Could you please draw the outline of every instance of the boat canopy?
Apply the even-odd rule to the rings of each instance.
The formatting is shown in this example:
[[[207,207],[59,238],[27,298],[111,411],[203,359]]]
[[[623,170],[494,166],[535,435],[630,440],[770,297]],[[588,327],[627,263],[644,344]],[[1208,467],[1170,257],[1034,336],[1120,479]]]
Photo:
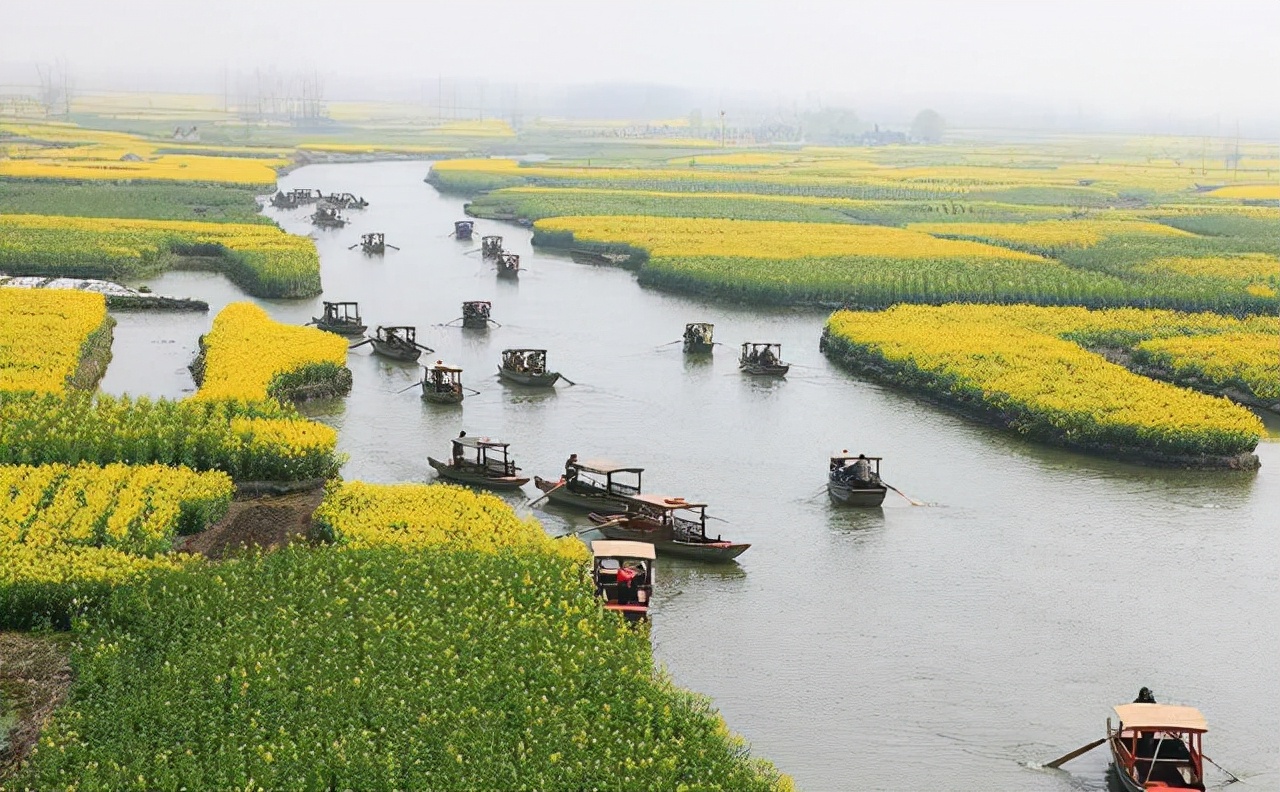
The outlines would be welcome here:
[[[841,450],[832,452],[830,457],[831,461],[838,461],[855,460],[860,457],[856,454],[850,454],[846,448]],[[869,461],[882,461],[883,458],[874,456],[864,456]]]
[[[428,370],[432,370],[444,372],[448,372],[461,373],[464,369],[437,361],[436,363],[430,366],[426,367]]]
[[[655,548],[653,543],[616,540],[595,540],[590,543],[592,552],[595,557],[634,558],[651,560],[655,559]]]
[[[635,467],[630,467],[619,464],[609,460],[596,459],[579,462],[574,465],[581,471],[603,475],[610,475],[615,473],[624,472],[634,473],[638,474],[643,472],[645,468]]]
[[[1208,732],[1207,721],[1200,711],[1194,707],[1177,705],[1142,703],[1128,703],[1114,706],[1114,710],[1125,730],[1188,732]]]
[[[455,438],[452,442],[456,445],[471,448],[507,448],[511,444],[486,437],[479,437],[465,436],[467,437]]]
[[[628,498],[630,500],[668,511],[674,511],[684,509],[705,509],[707,504],[688,502],[682,498],[653,494],[637,494]]]

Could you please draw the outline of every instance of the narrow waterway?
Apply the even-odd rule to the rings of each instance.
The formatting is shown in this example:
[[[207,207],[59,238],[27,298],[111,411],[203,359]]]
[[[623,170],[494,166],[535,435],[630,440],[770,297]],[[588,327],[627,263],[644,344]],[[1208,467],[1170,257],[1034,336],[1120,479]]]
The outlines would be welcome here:
[[[397,162],[303,167],[282,179],[281,186],[355,192],[372,202],[342,231],[312,231],[304,210],[271,213],[290,231],[317,237],[327,300],[357,300],[368,324],[417,324],[420,341],[465,369],[464,384],[481,391],[453,408],[420,401],[417,366],[388,363],[361,347],[350,354],[354,391],[344,400],[307,406],[307,412],[339,429],[345,477],[387,482],[430,480],[427,455],[443,456],[459,430],[505,439],[526,473],[557,477],[569,452],[645,466],[645,489],[707,501],[724,537],[753,544],[736,565],[717,567],[663,560],[652,633],[655,655],[679,684],[709,695],[730,725],[807,789],[1106,789],[1103,748],[1053,772],[1034,767],[1101,735],[1109,709],[1149,685],[1162,701],[1198,705],[1210,720],[1207,753],[1257,788],[1280,788],[1280,621],[1280,445],[1263,443],[1258,474],[1148,469],[1029,444],[840,372],[817,352],[823,314],[728,307],[640,289],[630,273],[533,252],[527,229],[479,220],[473,244],[448,236],[463,204],[423,183],[429,164]],[[156,292],[206,299],[210,315],[121,315],[104,391],[182,396],[193,388],[185,367],[218,308],[243,296],[219,275],[173,272],[148,282]],[[884,479],[928,505],[916,508],[891,493],[882,510],[838,510],[822,494],[828,452],[837,447],[885,457]],[[542,392],[505,385],[494,377],[500,349],[545,346],[551,366],[579,384]],[[781,342],[792,373],[783,381],[748,380],[736,368],[736,344],[749,340]],[[476,250],[481,233],[500,233],[527,270],[518,283],[501,282]],[[711,360],[687,360],[675,343],[688,321],[714,321],[720,346]],[[484,333],[445,326],[469,299],[491,300],[498,326]],[[280,321],[302,323],[320,312],[317,301],[259,301]],[[402,249],[374,258],[347,248],[371,230]],[[577,514],[536,508],[548,530],[557,533],[587,525]],[[537,491],[509,498],[522,510]]]

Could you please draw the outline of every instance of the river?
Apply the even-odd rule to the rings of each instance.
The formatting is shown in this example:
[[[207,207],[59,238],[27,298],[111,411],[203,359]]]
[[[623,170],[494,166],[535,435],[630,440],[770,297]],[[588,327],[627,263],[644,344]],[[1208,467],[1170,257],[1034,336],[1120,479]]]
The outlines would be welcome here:
[[[357,300],[368,324],[414,324],[436,358],[462,365],[464,384],[481,391],[458,406],[424,404],[414,388],[420,369],[375,358],[366,346],[349,354],[355,384],[348,398],[304,408],[339,430],[345,477],[382,482],[431,480],[426,455],[443,456],[458,430],[505,439],[525,473],[557,477],[569,452],[645,466],[645,489],[707,501],[725,538],[753,543],[735,566],[719,567],[663,559],[652,630],[654,655],[678,683],[710,696],[730,726],[809,790],[1106,790],[1104,748],[1051,772],[1035,766],[1102,735],[1109,709],[1149,685],[1161,701],[1198,705],[1209,719],[1208,755],[1258,788],[1280,788],[1280,540],[1280,444],[1261,444],[1262,470],[1250,474],[1150,469],[1028,443],[835,369],[818,351],[822,313],[732,307],[640,289],[631,273],[532,251],[527,229],[479,220],[473,244],[449,237],[463,203],[424,184],[428,162],[304,166],[282,178],[280,186],[354,192],[372,202],[345,230],[314,231],[303,210],[271,213],[288,230],[317,237],[326,300]],[[106,392],[182,396],[194,388],[185,368],[218,308],[244,296],[218,274],[171,273],[146,281],[157,292],[207,300],[211,314],[119,315],[113,361],[101,386]],[[883,478],[927,506],[914,506],[891,493],[882,510],[839,510],[822,493],[829,451],[840,448],[884,457]],[[550,366],[578,384],[540,393],[503,384],[494,376],[501,348],[546,347]],[[736,345],[748,340],[780,342],[793,371],[782,381],[753,381],[736,370]],[[500,233],[527,270],[516,284],[499,280],[475,250],[481,233]],[[706,361],[685,360],[676,341],[688,321],[712,321],[721,347]],[[498,326],[485,333],[444,326],[468,299],[492,300]],[[300,323],[319,313],[319,300],[257,301],[281,321]],[[400,250],[375,259],[348,248],[367,231],[383,231]],[[577,514],[535,508],[547,530],[558,533],[587,525]],[[510,499],[523,512],[536,490]],[[1209,768],[1211,786],[1226,779]]]

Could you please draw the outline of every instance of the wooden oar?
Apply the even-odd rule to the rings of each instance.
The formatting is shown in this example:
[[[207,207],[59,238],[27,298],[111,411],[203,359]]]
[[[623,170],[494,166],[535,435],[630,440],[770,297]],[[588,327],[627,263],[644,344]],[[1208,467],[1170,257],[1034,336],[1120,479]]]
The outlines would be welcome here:
[[[899,490],[881,479],[881,484],[900,495],[907,500],[914,506],[923,506],[926,505],[922,502],[917,501],[908,496],[900,490]]]
[[[430,348],[420,344],[414,342],[414,346],[420,349],[430,353],[434,353],[434,350]]]
[[[529,507],[547,498],[552,492],[556,491],[565,486],[566,486],[567,482],[562,482],[545,493],[540,497],[529,503]]]
[[[360,246],[361,243],[357,243],[352,245],[346,249],[351,250],[359,246]]]
[[[387,243],[383,246],[399,251],[401,249],[400,247]]]
[[[563,375],[564,374],[559,374],[560,378],[572,386],[576,386],[578,384]]]
[[[1209,757],[1207,755],[1201,754],[1204,759],[1212,764],[1222,772],[1227,775],[1230,779],[1229,783],[1239,782],[1243,784],[1243,781],[1235,775],[1221,766]]]
[[[487,320],[487,321],[499,327],[502,327],[501,323],[497,322],[496,320],[488,319]]]
[[[586,528],[562,534],[555,537],[557,539],[572,536],[577,536],[581,534],[586,533],[613,523],[606,523],[602,525],[591,525]]]
[[[675,341],[660,345],[654,349],[661,349],[668,346],[681,343],[683,342],[683,338]]]
[[[478,396],[481,392],[477,390],[464,386],[462,386],[462,389]]]
[[[1071,752],[1055,760],[1044,765],[1044,767],[1055,769],[1059,768],[1063,764],[1076,758],[1098,747],[1107,741],[1105,737],[1094,741]]]
[[[396,395],[407,391],[415,387],[420,387],[423,383],[423,381],[420,381],[398,391],[397,391]]]
[[[348,347],[349,350],[357,348],[364,345],[372,343],[373,339],[366,339],[359,342]]]

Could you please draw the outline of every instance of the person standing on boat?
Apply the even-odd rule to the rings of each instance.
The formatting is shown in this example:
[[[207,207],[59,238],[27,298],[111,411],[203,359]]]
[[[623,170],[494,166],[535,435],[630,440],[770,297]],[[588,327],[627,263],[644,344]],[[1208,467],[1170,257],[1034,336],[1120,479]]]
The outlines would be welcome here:
[[[564,481],[566,485],[573,483],[577,480],[579,471],[577,466],[578,460],[578,455],[573,452],[566,461],[565,466]]]

